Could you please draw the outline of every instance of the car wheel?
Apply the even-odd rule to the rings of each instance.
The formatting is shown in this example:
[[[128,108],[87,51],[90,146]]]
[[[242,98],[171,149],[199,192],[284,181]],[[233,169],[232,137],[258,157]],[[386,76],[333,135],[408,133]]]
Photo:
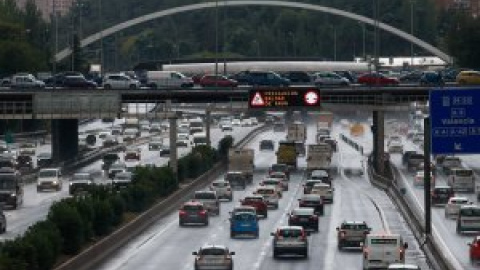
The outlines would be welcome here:
[[[37,187],[37,192],[40,192],[41,190],[41,188],[39,187]]]
[[[111,89],[111,85],[107,85],[109,84],[105,85],[104,84],[104,89],[109,90]]]
[[[231,231],[230,234],[230,238],[235,238],[235,232]]]
[[[179,221],[179,226],[182,227],[184,226],[184,223],[181,221]]]
[[[308,247],[304,252],[304,254],[303,252],[304,258],[308,258]]]
[[[279,255],[277,250],[275,249],[273,249],[273,257],[274,259],[278,258]]]

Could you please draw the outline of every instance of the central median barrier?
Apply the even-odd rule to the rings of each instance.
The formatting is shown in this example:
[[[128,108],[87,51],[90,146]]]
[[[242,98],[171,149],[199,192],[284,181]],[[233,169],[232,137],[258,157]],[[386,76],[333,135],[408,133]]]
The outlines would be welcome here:
[[[197,190],[205,187],[212,181],[221,175],[227,168],[225,159],[217,163],[209,170],[191,181],[181,185],[179,189],[154,205],[146,211],[142,213],[132,220],[101,240],[57,267],[56,270],[82,270],[93,269],[106,259],[117,250],[123,246],[129,241],[139,235],[156,221],[162,217],[176,209]],[[236,143],[234,147],[241,147],[246,144],[258,134],[269,128],[269,126],[260,126],[252,131],[246,136]]]
[[[435,234],[432,236],[426,237],[424,232],[425,232],[423,212],[416,206],[411,204],[405,197],[406,190],[399,185],[397,180],[399,176],[398,170],[389,162],[385,162],[386,170],[385,176],[378,175],[374,170],[371,158],[369,158],[367,162],[367,167],[368,177],[372,185],[384,191],[390,198],[407,222],[425,254],[432,269],[441,270],[456,270],[461,269],[452,262],[454,258],[450,258],[444,250],[447,247],[442,247],[438,240],[440,236]],[[363,151],[364,147],[357,141],[343,134],[340,134],[340,139],[363,155]]]

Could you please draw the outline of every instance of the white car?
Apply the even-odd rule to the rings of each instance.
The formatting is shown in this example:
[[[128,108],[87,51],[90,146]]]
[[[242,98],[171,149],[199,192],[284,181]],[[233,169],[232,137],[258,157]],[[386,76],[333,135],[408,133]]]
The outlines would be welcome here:
[[[334,189],[328,184],[324,183],[316,183],[318,184],[314,184],[311,190],[310,194],[315,194],[320,195],[322,199],[326,202],[333,203],[333,197],[334,197],[333,193]]]
[[[246,119],[242,119],[241,122],[241,126],[248,127],[248,126],[252,126],[252,123],[250,119],[248,118],[244,118]]]
[[[272,206],[276,209],[278,209],[279,205],[279,195],[275,187],[269,186],[262,186],[257,188],[255,192],[252,194],[257,195],[261,195],[264,199],[268,206]]]
[[[241,120],[236,118],[232,120],[232,126],[241,126]]]
[[[104,79],[103,84],[104,89],[108,90],[109,89],[139,89],[140,87],[140,81],[133,79],[126,75],[122,74],[108,74],[110,75],[106,75]]]
[[[250,122],[251,120],[252,125],[258,125],[259,123],[257,118],[255,117],[250,117]]]
[[[194,269],[199,270],[210,269],[229,270],[233,270],[233,260],[232,255],[235,255],[235,252],[230,252],[228,248],[224,246],[218,245],[207,245],[202,247],[197,251],[192,253],[195,257],[194,265]]]
[[[314,74],[314,82],[316,86],[332,85],[339,86],[349,86],[351,82],[347,79],[333,72],[320,72]]]
[[[139,137],[140,137],[140,131],[136,128],[126,128],[123,134],[123,140],[125,141],[129,141],[134,140]]]
[[[229,182],[224,180],[215,180],[210,186],[210,190],[215,191],[219,199],[223,199],[221,198],[227,199],[230,201],[234,200],[233,199],[233,192]]]
[[[44,168],[46,169],[42,169],[38,172],[37,179],[37,192],[47,189],[53,189],[59,192],[62,188],[63,184],[61,169],[59,168]]]
[[[401,141],[402,140],[390,140],[388,143],[388,152],[393,153],[403,153],[403,145]]]
[[[416,186],[423,187],[425,183],[425,175],[423,170],[420,170],[419,172],[418,170],[414,178],[414,186]],[[435,178],[432,172],[431,171],[430,177],[431,181],[430,181],[432,188],[435,184]]]
[[[462,205],[467,205],[471,203],[467,197],[451,197],[448,202],[445,206],[445,218],[456,218],[460,209]]]

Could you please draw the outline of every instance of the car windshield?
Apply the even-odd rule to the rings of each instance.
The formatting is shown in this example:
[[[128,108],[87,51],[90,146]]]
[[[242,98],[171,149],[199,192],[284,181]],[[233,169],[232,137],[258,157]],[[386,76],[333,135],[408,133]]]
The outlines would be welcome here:
[[[0,190],[10,190],[15,189],[16,184],[15,181],[15,176],[13,175],[1,175],[0,178]]]
[[[452,191],[450,189],[446,188],[438,188],[440,189],[435,189],[435,193],[444,194],[448,194]]]
[[[280,183],[276,180],[264,180],[263,183],[265,185],[275,185],[275,186],[279,184]]]
[[[227,254],[225,253],[227,252],[223,249],[219,248],[206,248],[201,250],[200,255],[214,255],[219,256]]]
[[[273,165],[272,166],[272,171],[285,171],[287,168],[287,166],[283,164],[275,164]]]
[[[56,177],[57,175],[57,171],[55,170],[41,170],[39,173],[39,177]]]
[[[297,229],[281,229],[278,234],[286,238],[291,237],[291,238],[295,238],[301,236],[302,234],[301,230]]]
[[[41,153],[36,156],[39,158],[51,158],[51,154],[49,153]]]
[[[130,153],[126,153],[125,158],[126,160],[131,159],[138,159],[137,153],[133,152],[128,152]]]
[[[316,184],[321,183],[321,181],[308,181],[304,184],[308,187],[312,187]]]
[[[200,193],[195,193],[195,199],[215,199],[215,195],[214,193],[206,192],[202,192]]]

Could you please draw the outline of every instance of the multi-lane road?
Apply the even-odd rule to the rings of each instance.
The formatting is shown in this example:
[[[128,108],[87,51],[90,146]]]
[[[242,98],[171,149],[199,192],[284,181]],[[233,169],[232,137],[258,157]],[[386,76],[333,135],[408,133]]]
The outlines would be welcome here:
[[[221,202],[221,215],[212,217],[208,226],[178,227],[178,213],[175,211],[161,219],[141,235],[122,248],[101,265],[98,269],[172,269],[193,269],[193,251],[206,244],[220,244],[228,246],[231,251],[235,251],[234,261],[235,269],[316,269],[360,269],[362,264],[362,250],[338,251],[335,228],[344,220],[364,220],[373,228],[373,232],[400,233],[410,245],[407,254],[407,261],[421,265],[423,270],[427,268],[423,254],[408,227],[387,196],[382,192],[372,187],[365,175],[347,176],[343,173],[343,168],[363,168],[364,158],[344,143],[339,142],[339,150],[334,157],[333,166],[338,168],[333,184],[335,189],[334,203],[326,207],[325,215],[320,218],[320,231],[309,236],[309,259],[291,258],[272,259],[272,238],[270,234],[276,227],[287,224],[287,213],[298,204],[297,200],[302,193],[303,172],[301,168],[291,176],[289,191],[285,192],[278,210],[271,210],[267,219],[260,220],[260,235],[258,239],[230,239],[228,214],[242,197],[251,193],[265,175],[268,168],[276,160],[274,151],[258,151],[259,140],[272,139],[277,142],[285,138],[285,133],[279,133],[269,130],[258,135],[246,146],[256,149],[254,183],[245,190],[235,190],[233,202]],[[308,143],[314,143],[314,128],[312,124],[308,128]],[[306,167],[305,158],[299,160],[299,168]],[[338,135],[340,128],[336,126],[334,136]]]

